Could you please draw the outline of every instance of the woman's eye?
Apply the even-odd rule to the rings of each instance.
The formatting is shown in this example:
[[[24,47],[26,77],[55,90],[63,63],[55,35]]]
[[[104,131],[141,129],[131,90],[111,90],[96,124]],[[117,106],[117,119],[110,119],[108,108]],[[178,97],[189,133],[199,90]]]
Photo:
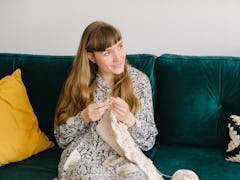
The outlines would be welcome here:
[[[120,44],[119,47],[119,49],[122,49],[123,48],[123,44]]]
[[[109,51],[105,51],[103,55],[106,56],[110,55],[110,52]]]

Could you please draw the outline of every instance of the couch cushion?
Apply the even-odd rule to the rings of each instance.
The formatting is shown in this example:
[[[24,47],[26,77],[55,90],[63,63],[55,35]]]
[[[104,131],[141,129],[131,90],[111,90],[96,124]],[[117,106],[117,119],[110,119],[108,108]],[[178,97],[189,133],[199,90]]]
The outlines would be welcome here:
[[[159,131],[159,135],[161,142],[168,144],[184,144],[211,147],[226,147],[229,140],[227,124],[227,120],[230,114],[238,114],[240,105],[240,57],[211,57],[183,56],[166,54],[157,58],[155,65],[156,79],[156,94],[157,100],[156,104],[155,118]]]
[[[127,59],[130,64],[137,68],[141,71],[145,73],[148,76],[153,90],[155,87],[155,82],[154,71],[154,67],[156,56],[149,54],[133,54],[131,55],[127,55]]]
[[[226,161],[224,158],[224,149],[214,148],[205,148],[186,146],[177,146],[165,145],[161,145],[156,147],[157,149],[153,161],[156,167],[163,173],[168,175],[172,175],[176,171],[179,169],[189,169],[194,171],[198,175],[200,180],[240,180],[240,175],[239,171],[240,167],[240,164],[238,163]]]
[[[40,127],[47,135],[51,140],[55,141],[53,134],[53,122],[54,118],[55,110],[62,87],[71,69],[72,61],[74,56],[57,56],[39,55],[35,55],[17,54],[14,56],[16,60],[15,67],[17,68],[21,68],[22,72],[22,77],[27,89],[30,101],[36,114],[38,118]],[[152,71],[154,66],[154,61],[156,57],[152,55],[143,54],[141,55],[129,55],[127,56],[129,63],[138,68],[148,75],[150,78],[150,82],[154,84],[154,79]]]
[[[14,54],[0,53],[0,79],[6,76],[7,75],[11,74],[14,71],[15,67],[15,56]]]
[[[60,157],[62,151],[56,146],[55,147],[33,156],[23,161],[6,165],[0,168],[0,179],[3,180],[16,180],[20,179],[27,180],[51,180],[55,177],[57,176],[57,172],[58,164]]]
[[[55,109],[57,104],[61,89],[64,82],[70,70],[71,65],[73,57],[69,56],[55,56],[33,55],[26,55],[16,55],[16,68],[21,68],[22,72],[22,78],[27,90],[29,98],[35,113],[38,118],[40,128],[44,131],[51,140],[55,141],[53,133],[53,129]]]
[[[133,54],[131,55],[127,55],[127,59],[129,63],[147,75],[150,81],[152,89],[153,103],[155,100],[155,78],[154,69],[155,61],[157,57],[155,55],[149,54]]]

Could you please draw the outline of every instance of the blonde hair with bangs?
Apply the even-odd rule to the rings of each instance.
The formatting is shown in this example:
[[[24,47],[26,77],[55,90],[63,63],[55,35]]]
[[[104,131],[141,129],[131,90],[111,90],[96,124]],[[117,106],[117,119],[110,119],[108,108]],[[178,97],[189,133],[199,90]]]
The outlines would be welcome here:
[[[57,106],[55,116],[54,123],[54,127],[58,126],[65,122],[68,118],[76,115],[84,109],[88,105],[93,102],[93,95],[97,87],[96,80],[96,74],[98,70],[97,65],[91,62],[88,58],[87,53],[97,51],[103,51],[107,48],[115,44],[122,39],[120,31],[111,25],[107,23],[99,21],[96,21],[87,26],[83,33],[77,53],[73,61],[71,71],[64,85],[64,87],[59,99],[59,102]],[[128,103],[130,110],[134,114],[136,114],[140,107],[139,102],[134,93],[132,85],[132,82],[127,70],[127,61],[124,67],[124,71],[121,75],[116,75],[115,80],[115,84],[119,84],[113,89],[112,96],[116,97],[120,97]]]

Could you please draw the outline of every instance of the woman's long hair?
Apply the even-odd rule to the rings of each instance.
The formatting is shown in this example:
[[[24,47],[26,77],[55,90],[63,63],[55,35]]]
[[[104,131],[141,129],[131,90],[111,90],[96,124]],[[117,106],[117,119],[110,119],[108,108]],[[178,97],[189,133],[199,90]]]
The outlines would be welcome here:
[[[122,39],[121,34],[118,29],[117,29],[111,25],[104,22],[96,21],[87,26],[87,27],[83,33],[79,47],[76,55],[73,61],[72,68],[70,73],[66,81],[62,92],[60,96],[58,105],[57,105],[54,123],[54,127],[55,127],[63,123],[70,117],[74,116],[78,113],[82,111],[88,105],[93,102],[93,95],[97,87],[96,80],[96,74],[98,70],[97,65],[93,63],[88,59],[87,52],[102,51],[118,42]],[[135,115],[140,106],[139,102],[134,93],[132,85],[132,82],[127,70],[127,63],[125,63],[124,72],[119,75],[116,75],[115,80],[115,84],[119,84],[113,89],[112,96],[116,97],[120,97],[128,103],[130,110]]]

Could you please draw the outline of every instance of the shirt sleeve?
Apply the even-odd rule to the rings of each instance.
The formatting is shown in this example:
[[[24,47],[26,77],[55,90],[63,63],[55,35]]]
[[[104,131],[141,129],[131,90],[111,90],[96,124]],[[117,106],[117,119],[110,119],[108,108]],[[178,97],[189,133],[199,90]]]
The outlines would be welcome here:
[[[136,92],[138,99],[139,97],[140,105],[140,110],[136,115],[136,120],[137,120],[135,125],[129,128],[129,131],[135,141],[135,142],[142,150],[146,151],[150,149],[154,146],[155,142],[156,135],[158,134],[158,131],[155,124],[154,119],[153,110],[152,93],[151,86],[149,80],[146,75],[142,77],[141,80],[138,79],[137,87],[134,87],[138,90]]]
[[[57,143],[58,143],[59,147],[64,149],[65,148],[81,133],[86,129],[86,125],[85,125],[84,121],[78,113],[76,116],[71,117],[64,123],[56,127],[54,131],[54,135]]]

